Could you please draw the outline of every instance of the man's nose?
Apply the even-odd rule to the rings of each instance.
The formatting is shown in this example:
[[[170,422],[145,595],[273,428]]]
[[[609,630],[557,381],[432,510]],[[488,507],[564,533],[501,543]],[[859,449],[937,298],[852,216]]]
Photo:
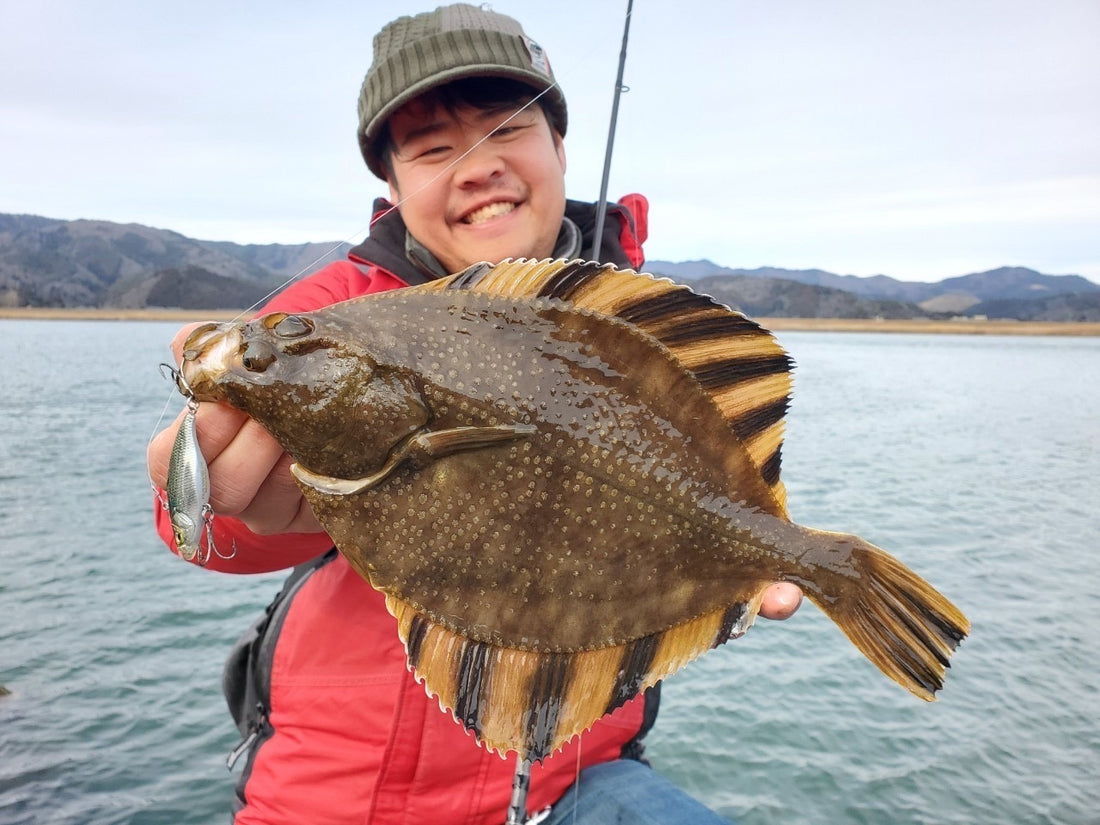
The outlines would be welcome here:
[[[506,167],[503,157],[488,141],[476,144],[467,151],[455,165],[455,182],[461,186],[475,186],[482,185],[503,174]]]

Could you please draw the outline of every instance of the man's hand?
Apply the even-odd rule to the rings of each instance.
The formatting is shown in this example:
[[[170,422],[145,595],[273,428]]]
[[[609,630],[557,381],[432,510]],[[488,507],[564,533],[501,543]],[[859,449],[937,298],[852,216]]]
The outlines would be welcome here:
[[[765,593],[760,610],[760,615],[767,619],[780,620],[787,619],[796,612],[802,601],[802,592],[796,585],[786,582],[780,582],[770,586]]]
[[[211,487],[211,506],[216,514],[237,517],[254,533],[261,535],[289,532],[324,532],[288,471],[292,460],[266,430],[243,413],[223,404],[201,403],[196,414],[196,429],[201,449],[209,467]],[[172,446],[184,412],[175,423],[158,433],[147,449],[147,460],[151,478],[161,489],[165,487]],[[186,337],[198,324],[183,327],[172,342],[172,350],[178,365]]]

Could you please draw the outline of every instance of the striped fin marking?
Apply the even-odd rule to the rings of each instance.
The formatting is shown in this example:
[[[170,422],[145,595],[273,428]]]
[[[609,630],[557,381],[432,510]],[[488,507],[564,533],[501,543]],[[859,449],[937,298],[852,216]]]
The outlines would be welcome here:
[[[502,753],[516,751],[538,762],[605,714],[622,650],[617,647],[573,653],[559,653],[501,647],[467,638],[422,616],[410,605],[387,594],[386,605],[398,621],[398,634],[405,644],[410,666],[443,707],[485,746]]]
[[[781,515],[787,518],[786,491],[781,479],[781,458],[785,416],[790,402],[792,361],[770,332],[744,315],[672,281],[608,265],[582,261],[520,260],[489,266],[480,263],[455,276],[420,287],[432,291],[463,289],[510,297],[546,298],[568,302],[578,309],[618,318],[660,341],[700,383],[744,446],[774,497]]]
[[[387,594],[386,605],[397,619],[399,635],[405,645],[410,666],[443,708],[488,748],[504,753],[515,751],[539,762],[601,718],[709,650],[747,631],[759,608],[759,597],[701,616],[656,635],[601,649],[560,653],[500,647],[467,638],[422,616],[410,605]]]

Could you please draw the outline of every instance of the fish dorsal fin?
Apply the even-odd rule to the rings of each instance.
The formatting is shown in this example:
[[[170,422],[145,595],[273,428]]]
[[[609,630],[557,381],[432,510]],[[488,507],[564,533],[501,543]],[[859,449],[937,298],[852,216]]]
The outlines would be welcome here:
[[[784,419],[790,401],[792,361],[771,333],[746,316],[671,280],[595,262],[521,259],[498,264],[478,263],[453,276],[416,288],[428,291],[467,290],[514,298],[542,298],[563,301],[580,310],[620,319],[659,342],[699,382],[742,443],[774,497],[781,516],[787,517],[785,488],[780,477]]]

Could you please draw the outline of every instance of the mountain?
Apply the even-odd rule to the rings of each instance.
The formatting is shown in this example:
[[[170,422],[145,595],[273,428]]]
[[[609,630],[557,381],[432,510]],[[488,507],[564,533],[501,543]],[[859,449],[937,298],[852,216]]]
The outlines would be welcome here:
[[[198,308],[242,308],[251,304],[315,262],[328,251],[342,257],[347,248],[343,243],[253,246],[195,240],[172,231],[137,225],[91,220],[66,221],[34,216],[0,214],[0,306],[104,306],[121,307],[162,306],[194,306]],[[194,273],[207,273],[194,284],[206,296],[201,299],[168,290],[163,285],[181,272]],[[160,303],[171,293],[184,303]],[[217,289],[210,288],[210,275],[219,278]]]
[[[679,263],[656,260],[647,261],[647,268],[657,270],[672,277],[692,280],[721,275],[785,280],[809,285],[841,290],[864,297],[915,303],[934,295],[928,284],[902,281],[883,275],[864,277],[849,275],[839,275],[819,269],[794,270],[772,267],[763,267],[752,269],[740,269],[721,266],[705,259]]]
[[[849,319],[869,318],[906,319],[935,317],[914,304],[899,301],[864,298],[844,290],[802,283],[792,280],[746,276],[728,275],[704,277],[692,283],[695,288],[752,317],[844,318]]]
[[[222,251],[251,265],[258,267],[283,279],[291,278],[303,272],[313,271],[323,263],[336,259],[345,257],[349,247],[347,243],[327,242],[315,242],[296,245],[269,244],[263,245],[241,245],[230,242],[202,241],[203,245],[210,249]]]
[[[892,302],[911,306],[912,317],[932,317],[948,315],[982,315],[995,318],[1074,320],[1090,314],[1094,296],[1100,296],[1100,285],[1077,275],[1046,275],[1024,267],[1007,267],[945,279],[936,283],[904,282],[885,275],[866,277],[839,275],[818,269],[792,270],[770,267],[738,269],[721,266],[707,260],[676,262],[652,260],[646,263],[647,269],[673,278],[711,284],[717,279],[735,279],[742,289],[748,289],[752,279],[764,281],[786,281],[825,290],[841,290],[869,303],[851,302],[841,315],[820,315],[816,317],[873,317],[875,302],[887,302],[880,317],[904,317],[888,313],[899,312]],[[830,305],[822,292],[823,310]]]
[[[298,276],[346,254],[347,243],[328,243],[245,245],[192,239],[171,230],[93,220],[66,221],[36,216],[0,214],[0,306],[114,307],[137,308],[149,306],[206,309],[240,309],[251,306]],[[734,269],[701,259],[681,262],[650,260],[645,267],[650,272],[693,283],[697,288],[752,315],[764,317],[919,318],[961,315],[1044,320],[1098,320],[1100,286],[1077,275],[1047,275],[1022,267],[1007,267],[954,277],[933,284],[901,281],[885,275],[866,277],[837,274],[818,269],[792,270],[778,268]]]
[[[1100,322],[1100,291],[1073,295],[1061,294],[1024,299],[995,299],[974,305],[970,310],[970,314],[981,315],[991,318],[1013,318],[1018,320],[1045,321]]]
[[[255,303],[264,293],[258,292],[256,282],[226,277],[199,266],[187,265],[182,267],[159,270],[150,278],[132,282],[127,285],[118,284],[108,291],[102,305],[121,308],[167,307],[185,309],[234,309],[248,307]]]

